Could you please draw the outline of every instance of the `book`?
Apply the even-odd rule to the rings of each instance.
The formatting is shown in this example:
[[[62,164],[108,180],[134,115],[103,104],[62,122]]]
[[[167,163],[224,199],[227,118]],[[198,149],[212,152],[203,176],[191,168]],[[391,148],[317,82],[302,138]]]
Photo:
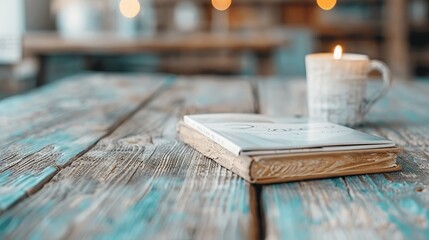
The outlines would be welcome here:
[[[264,184],[330,177],[395,171],[400,170],[400,166],[396,163],[396,157],[400,150],[392,141],[331,123],[292,118],[275,118],[254,114],[205,114],[201,115],[189,115],[184,117],[184,121],[178,124],[178,135],[181,140],[201,153],[250,182]]]

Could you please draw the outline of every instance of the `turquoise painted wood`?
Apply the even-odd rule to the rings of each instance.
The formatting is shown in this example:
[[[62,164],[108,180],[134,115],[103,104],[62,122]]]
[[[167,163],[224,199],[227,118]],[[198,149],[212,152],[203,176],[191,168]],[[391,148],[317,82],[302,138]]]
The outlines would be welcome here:
[[[0,238],[27,239],[54,239],[63,238],[78,239],[82,238],[125,239],[251,239],[256,237],[257,226],[255,215],[255,193],[252,186],[239,177],[175,139],[176,125],[183,114],[198,112],[255,112],[255,105],[251,83],[232,79],[221,82],[208,78],[180,79],[142,108],[110,134],[100,140],[97,144],[60,171],[41,189],[0,216]]]
[[[400,155],[398,162],[404,167],[401,172],[329,179],[268,186],[263,186],[261,199],[265,213],[266,227],[266,238],[272,239],[429,239],[429,137],[429,84],[411,85],[398,85],[394,86],[389,95],[376,105],[369,115],[366,124],[359,129],[391,139],[404,148],[404,152]],[[261,110],[265,113],[273,115],[305,115],[305,82],[296,83],[266,82],[260,84]],[[278,103],[287,101],[286,108]]]
[[[94,144],[111,130],[114,125],[124,119],[157,92],[165,83],[167,77],[152,77],[124,76],[118,77],[99,74],[86,74],[72,77],[24,95],[9,98],[0,102],[0,212],[5,210],[27,195],[38,189],[60,170],[67,165],[76,157]]]
[[[161,76],[85,75],[63,81],[29,94],[7,99],[0,104],[0,197],[3,210],[0,214],[0,239],[78,239],[82,238],[125,239],[251,239],[256,238],[279,239],[426,239],[429,235],[429,98],[429,84],[395,85],[389,95],[375,106],[361,130],[387,137],[397,142],[404,150],[398,160],[403,167],[401,172],[298,182],[255,187],[248,184],[239,177],[176,140],[176,124],[184,114],[206,112],[258,112],[280,116],[306,115],[305,82],[261,81],[255,89],[252,81],[211,77],[180,78],[176,80]]]

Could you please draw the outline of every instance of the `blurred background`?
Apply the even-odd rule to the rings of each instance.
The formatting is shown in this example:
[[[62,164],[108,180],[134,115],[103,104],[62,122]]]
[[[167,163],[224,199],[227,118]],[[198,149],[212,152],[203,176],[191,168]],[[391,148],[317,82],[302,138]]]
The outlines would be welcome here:
[[[314,52],[331,52],[336,44],[340,44],[348,52],[368,54],[371,58],[384,60],[390,66],[396,79],[406,81],[424,80],[429,74],[429,0],[423,0],[133,0],[0,0],[0,98],[19,93],[73,74],[86,71],[130,72],[188,74],[254,75],[273,75],[285,80],[305,77],[304,56]]]

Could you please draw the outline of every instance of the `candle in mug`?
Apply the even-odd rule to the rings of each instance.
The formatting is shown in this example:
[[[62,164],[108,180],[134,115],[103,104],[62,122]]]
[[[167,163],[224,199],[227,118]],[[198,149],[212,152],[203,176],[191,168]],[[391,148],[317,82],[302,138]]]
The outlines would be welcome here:
[[[368,56],[360,54],[351,54],[342,52],[342,47],[338,45],[335,49],[333,53],[325,53],[311,54],[306,56],[306,64],[309,116],[316,119],[330,121],[336,123],[350,126],[354,126],[362,123],[366,114],[374,103],[386,93],[391,83],[391,77],[390,72],[385,64],[377,60],[370,60]],[[366,97],[366,90],[368,73],[373,70],[379,70],[383,75],[383,88],[374,95],[370,97]]]

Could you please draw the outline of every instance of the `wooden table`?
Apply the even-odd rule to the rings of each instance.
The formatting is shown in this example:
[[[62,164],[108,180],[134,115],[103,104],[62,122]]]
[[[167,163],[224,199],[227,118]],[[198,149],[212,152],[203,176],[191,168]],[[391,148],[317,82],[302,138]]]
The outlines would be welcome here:
[[[43,85],[46,72],[46,61],[48,56],[55,54],[70,54],[83,56],[88,59],[88,68],[91,68],[91,64],[90,57],[94,55],[121,55],[145,53],[188,53],[206,51],[218,52],[221,51],[242,52],[249,51],[253,53],[257,56],[259,73],[263,75],[269,75],[273,72],[271,58],[276,49],[285,46],[290,43],[290,38],[282,31],[266,31],[262,32],[255,32],[244,34],[237,33],[221,34],[204,33],[186,34],[162,34],[151,37],[122,38],[111,34],[104,34],[82,39],[68,39],[60,37],[58,34],[50,32],[39,32],[29,33],[24,36],[23,46],[25,55],[34,56],[39,60],[40,65],[36,82],[37,87]]]
[[[175,126],[183,114],[209,112],[257,112],[282,116],[305,115],[305,82],[265,81],[258,82],[254,79],[194,77],[89,74],[69,78],[41,88],[27,94],[6,99],[0,103],[0,238],[21,239],[25,238],[46,239],[104,238],[119,239],[259,239],[426,239],[429,235],[429,96],[429,84],[395,85],[389,95],[375,106],[362,130],[392,139],[405,149],[398,160],[404,169],[400,172],[337,178],[271,185],[252,185],[177,140]]]

